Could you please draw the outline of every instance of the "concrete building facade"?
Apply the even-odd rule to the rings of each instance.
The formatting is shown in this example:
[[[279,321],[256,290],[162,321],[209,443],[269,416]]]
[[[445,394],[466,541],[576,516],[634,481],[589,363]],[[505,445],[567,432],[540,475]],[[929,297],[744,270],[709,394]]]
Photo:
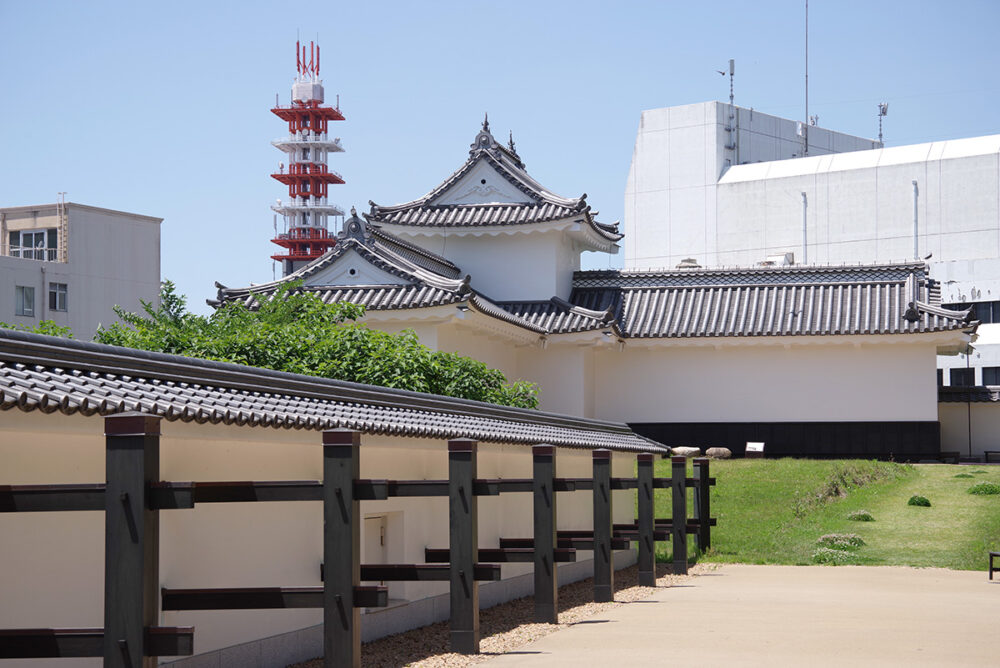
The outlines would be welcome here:
[[[722,179],[733,167],[773,163],[807,156],[819,156],[879,148],[877,141],[836,132],[816,126],[805,127],[794,121],[719,102],[709,102],[642,111],[625,193],[624,230],[626,237],[624,252],[625,269],[671,268],[691,257],[701,266],[748,265],[763,260],[768,253],[761,247],[747,248],[752,260],[744,260],[730,251],[744,242],[724,227],[730,213],[721,202]],[[840,262],[834,258],[818,260],[825,262]],[[795,190],[792,205],[799,200]]]
[[[112,308],[117,305],[131,311],[141,311],[141,300],[158,303],[160,279],[160,218],[70,203],[0,208],[0,322],[31,327],[46,319],[71,329],[76,338],[89,340],[101,324],[108,325],[118,319]]]

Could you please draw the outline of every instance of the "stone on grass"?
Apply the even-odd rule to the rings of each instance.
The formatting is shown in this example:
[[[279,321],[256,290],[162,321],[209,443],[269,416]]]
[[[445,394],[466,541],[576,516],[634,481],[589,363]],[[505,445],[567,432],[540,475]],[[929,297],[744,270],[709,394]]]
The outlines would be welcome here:
[[[671,454],[675,456],[694,457],[700,456],[701,452],[701,449],[696,447],[682,446],[671,448]]]
[[[732,457],[732,453],[730,449],[722,447],[713,447],[707,449],[705,454],[709,457],[715,459],[729,459]]]

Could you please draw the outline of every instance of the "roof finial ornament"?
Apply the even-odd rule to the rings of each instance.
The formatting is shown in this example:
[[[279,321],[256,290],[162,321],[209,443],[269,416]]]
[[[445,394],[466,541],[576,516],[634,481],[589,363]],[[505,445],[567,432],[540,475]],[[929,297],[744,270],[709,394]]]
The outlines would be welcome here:
[[[356,217],[357,216],[357,212],[355,206],[352,206],[351,209],[351,215],[352,217]]]
[[[512,131],[513,130],[509,131],[509,142],[508,146],[510,151],[516,155],[515,143],[512,136]]]
[[[490,132],[488,117],[488,113],[485,113],[482,125],[482,129],[477,135],[474,142],[470,147],[470,155],[480,150],[494,149],[497,145],[495,140]]]

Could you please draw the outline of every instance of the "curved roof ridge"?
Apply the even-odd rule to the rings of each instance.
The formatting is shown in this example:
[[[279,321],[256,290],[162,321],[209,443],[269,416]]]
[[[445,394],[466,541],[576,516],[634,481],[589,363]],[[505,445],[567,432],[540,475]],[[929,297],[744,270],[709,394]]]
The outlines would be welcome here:
[[[372,235],[385,242],[396,244],[405,248],[409,251],[457,272],[460,272],[460,268],[451,261],[443,256],[439,255],[384,230],[379,225],[373,225],[371,228]]]

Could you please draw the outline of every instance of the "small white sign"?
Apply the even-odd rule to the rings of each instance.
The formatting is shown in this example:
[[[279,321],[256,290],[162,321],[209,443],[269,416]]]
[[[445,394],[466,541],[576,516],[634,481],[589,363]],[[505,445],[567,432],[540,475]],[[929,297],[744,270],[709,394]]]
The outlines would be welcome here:
[[[764,450],[764,442],[746,442],[746,452],[758,452],[762,453]]]

